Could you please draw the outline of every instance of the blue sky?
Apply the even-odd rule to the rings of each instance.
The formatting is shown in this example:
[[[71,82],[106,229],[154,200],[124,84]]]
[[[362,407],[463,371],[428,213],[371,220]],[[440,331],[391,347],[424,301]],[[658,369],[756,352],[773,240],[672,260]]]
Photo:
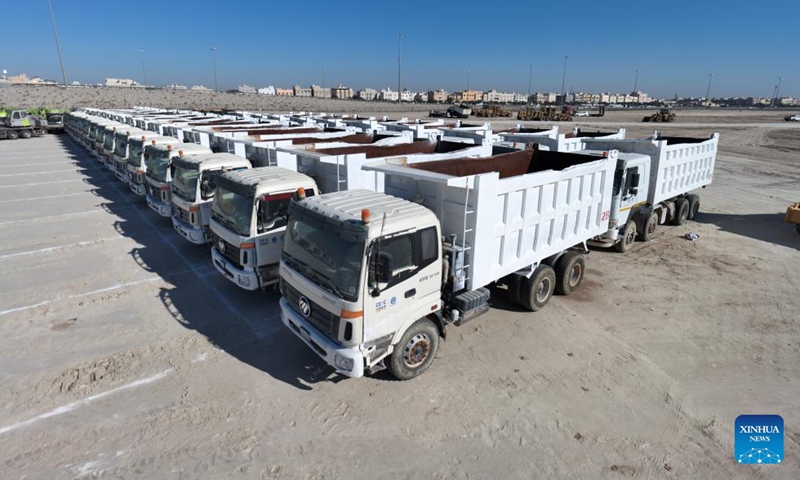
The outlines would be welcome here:
[[[778,77],[782,77],[781,95],[800,96],[800,37],[795,23],[800,16],[800,1],[674,0],[668,2],[592,1],[545,2],[540,0],[495,2],[479,1],[297,1],[142,0],[138,1],[52,0],[69,81],[100,82],[106,77],[143,79],[139,50],[143,49],[149,84],[176,83],[214,85],[210,46],[215,44],[219,88],[233,88],[243,82],[254,86],[322,83],[323,62],[326,87],[342,83],[352,87],[397,88],[398,33],[402,33],[402,87],[414,90],[441,88],[451,91],[467,88],[467,70],[471,70],[469,85],[472,89],[528,92],[529,64],[534,64],[532,91],[560,91],[564,56],[568,54],[566,90],[624,92],[632,89],[639,68],[639,89],[660,97],[704,96],[710,71],[714,73],[711,96],[772,96]],[[61,77],[46,0],[3,1],[3,37],[7,40],[0,56],[0,68],[61,81]]]

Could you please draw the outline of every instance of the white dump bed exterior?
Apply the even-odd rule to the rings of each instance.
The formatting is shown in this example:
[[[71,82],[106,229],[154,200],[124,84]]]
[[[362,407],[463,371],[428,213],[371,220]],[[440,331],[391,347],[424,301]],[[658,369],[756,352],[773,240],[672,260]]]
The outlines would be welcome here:
[[[596,149],[595,146],[587,147],[587,141],[593,139],[625,139],[626,129],[620,128],[617,132],[601,136],[582,136],[568,137],[567,134],[560,134],[553,136],[542,137],[538,140],[534,140],[544,150],[569,153],[587,149],[587,148]]]
[[[653,205],[708,185],[712,182],[719,137],[719,133],[715,133],[706,141],[681,143],[668,140],[639,139],[633,140],[597,140],[587,141],[588,147],[594,150],[616,149],[622,152],[638,153],[651,156],[651,173],[648,192],[648,203]]]
[[[294,170],[314,178],[322,193],[327,193],[355,189],[364,189],[383,192],[383,176],[381,172],[366,171],[361,168],[366,164],[405,164],[466,157],[476,158],[481,157],[488,157],[492,155],[492,147],[488,143],[484,145],[473,146],[465,145],[466,148],[445,153],[394,155],[386,157],[367,158],[365,153],[355,153],[335,155],[324,154],[325,152],[277,148],[277,166]]]
[[[441,233],[447,240],[456,235],[456,244],[466,248],[467,279],[466,288],[473,291],[514,272],[528,270],[549,257],[607,231],[617,153],[611,150],[607,157],[593,156],[596,160],[557,171],[550,170],[500,179],[498,172],[457,177],[394,165],[367,165],[365,169],[384,173],[384,193],[406,199],[419,202],[434,212],[441,223]]]

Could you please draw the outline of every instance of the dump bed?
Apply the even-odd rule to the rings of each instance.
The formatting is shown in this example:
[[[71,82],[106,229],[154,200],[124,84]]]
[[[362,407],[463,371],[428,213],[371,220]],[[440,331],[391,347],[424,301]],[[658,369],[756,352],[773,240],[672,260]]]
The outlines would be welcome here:
[[[383,191],[383,176],[362,170],[363,166],[370,163],[394,163],[403,164],[463,157],[489,157],[493,151],[489,144],[476,146],[453,142],[438,142],[424,140],[390,146],[356,145],[333,148],[321,148],[308,150],[285,148],[277,148],[277,160],[278,166],[298,171],[314,178],[321,191],[325,193],[361,188],[376,191]]]
[[[705,186],[711,184],[714,170],[719,134],[715,133],[709,138],[703,139],[680,137],[659,137],[655,139],[615,140],[595,140],[587,141],[587,148],[598,150],[616,149],[622,152],[638,153],[651,156],[651,173],[648,192],[648,203],[655,204]]]
[[[422,203],[436,214],[441,223],[442,235],[449,240],[455,235],[457,245],[466,248],[466,289],[475,290],[516,271],[524,270],[559,252],[607,231],[617,151],[609,151],[606,156],[527,150],[493,156],[490,162],[485,159],[459,159],[405,166],[369,164],[363,168],[384,174],[384,193]]]
[[[542,137],[536,141],[543,149],[549,149],[550,151],[565,152],[573,152],[595,147],[587,147],[587,140],[596,139],[625,139],[626,130],[623,127],[616,132],[588,131],[576,129],[571,132],[559,134],[554,136]]]

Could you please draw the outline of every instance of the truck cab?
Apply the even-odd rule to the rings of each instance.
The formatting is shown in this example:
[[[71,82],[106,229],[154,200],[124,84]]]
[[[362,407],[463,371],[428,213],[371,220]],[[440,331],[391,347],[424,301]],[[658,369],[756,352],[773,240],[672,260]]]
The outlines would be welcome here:
[[[278,283],[278,269],[286,226],[287,210],[290,201],[298,196],[298,189],[303,188],[305,196],[312,197],[319,193],[316,182],[309,176],[281,167],[261,167],[243,171],[225,173],[217,177],[216,189],[212,203],[210,226],[212,239],[211,256],[215,268],[233,283],[247,290],[270,287]]]
[[[292,202],[281,264],[281,314],[283,323],[340,373],[353,377],[360,377],[390,354],[410,325],[441,310],[442,258],[441,230],[436,214],[419,204],[384,194],[363,190],[350,190]],[[431,347],[430,334],[419,333],[399,347],[405,349],[404,359],[409,369],[415,368]]]
[[[117,130],[114,135],[114,149],[110,160],[111,168],[114,172],[117,179],[123,182],[128,182],[127,163],[129,152],[129,139],[132,138],[140,137],[147,132],[134,127]]]
[[[129,150],[126,165],[129,183],[129,188],[137,195],[142,196],[146,196],[145,177],[147,166],[144,155],[144,150],[147,145],[174,145],[178,143],[174,138],[161,136],[154,132],[148,131],[135,138],[129,136],[128,143]]]
[[[208,154],[213,152],[209,149],[195,144],[176,143],[164,145],[152,144],[145,147],[144,154],[146,165],[145,178],[146,198],[148,206],[160,215],[166,217],[172,217],[172,208],[170,186],[172,179],[172,159],[179,156],[198,154]]]
[[[98,160],[104,163],[104,145],[106,130],[108,126],[110,133],[113,139],[113,127],[118,127],[125,128],[125,125],[111,120],[101,119],[94,124],[91,138],[90,149]]]
[[[618,236],[624,234],[624,228],[620,231],[620,226],[624,227],[629,220],[640,215],[642,210],[648,208],[649,186],[649,181],[651,173],[651,158],[647,155],[619,152],[614,177],[613,195],[611,203],[608,232],[604,235],[605,239],[613,241],[622,240]]]
[[[116,135],[118,131],[124,131],[130,128],[128,125],[122,123],[108,124],[104,127],[103,134],[102,149],[99,155],[99,159],[105,164],[106,168],[112,171],[114,170],[113,156],[115,151],[115,147]]]
[[[175,230],[192,243],[203,244],[211,241],[210,223],[211,209],[218,176],[229,171],[239,171],[252,168],[250,162],[246,159],[232,154],[222,153],[204,154],[174,157],[172,161],[173,170],[171,187],[173,211],[172,221]]]

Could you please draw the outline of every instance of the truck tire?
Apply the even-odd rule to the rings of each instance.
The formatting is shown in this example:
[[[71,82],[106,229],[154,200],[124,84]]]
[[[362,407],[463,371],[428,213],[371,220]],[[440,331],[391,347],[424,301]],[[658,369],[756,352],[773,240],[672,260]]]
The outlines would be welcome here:
[[[673,225],[679,226],[684,224],[688,218],[689,212],[689,201],[684,198],[680,198],[675,201],[675,216],[672,221]]]
[[[635,222],[632,221],[628,221],[620,239],[615,243],[615,248],[618,252],[623,253],[627,252],[633,245],[637,236],[637,230]]]
[[[542,264],[535,271],[531,277],[524,280],[521,286],[521,302],[523,307],[530,311],[535,312],[540,310],[548,303],[554,292],[556,281],[556,276],[552,267]]]
[[[693,220],[698,212],[700,205],[700,197],[695,194],[689,194],[686,198],[689,204],[688,217],[689,220]]]
[[[439,338],[439,329],[429,318],[423,318],[411,325],[394,347],[394,349],[387,362],[387,369],[397,380],[409,380],[422,374],[430,367],[438,350]]]
[[[521,305],[520,293],[522,284],[525,277],[518,275],[513,274],[508,277],[507,283],[508,293],[508,297],[510,302],[515,305]]]
[[[14,140],[18,138],[18,132],[14,130],[10,130],[8,131],[7,132],[7,136],[6,138],[10,140]]]
[[[658,225],[658,213],[653,212],[648,218],[646,223],[643,226],[643,230],[637,236],[638,240],[645,242],[650,241],[652,238]]]
[[[23,139],[28,139],[32,137],[32,135],[30,131],[28,130],[24,130],[20,132],[19,133],[19,137]]]
[[[555,267],[556,283],[555,289],[559,294],[567,296],[572,295],[579,287],[584,277],[585,269],[585,260],[584,256],[581,252],[573,251],[569,251],[560,257],[557,262]]]

